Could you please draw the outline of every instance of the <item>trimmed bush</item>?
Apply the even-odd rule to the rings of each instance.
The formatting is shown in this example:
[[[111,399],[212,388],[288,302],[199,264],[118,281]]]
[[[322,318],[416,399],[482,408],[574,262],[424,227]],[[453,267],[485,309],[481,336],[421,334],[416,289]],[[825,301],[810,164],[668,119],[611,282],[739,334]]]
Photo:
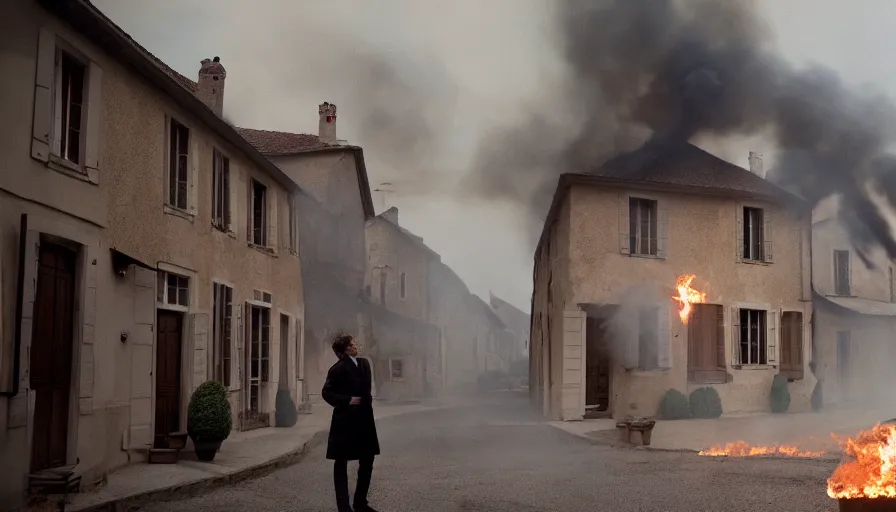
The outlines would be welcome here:
[[[787,378],[783,375],[779,374],[774,377],[771,389],[770,398],[771,411],[774,413],[785,413],[789,407],[791,399],[788,387],[788,383]]]
[[[822,387],[821,382],[817,381],[812,393],[811,398],[811,406],[813,411],[820,411],[824,405]]]
[[[194,391],[189,402],[187,428],[188,435],[195,442],[219,442],[225,440],[229,435],[232,427],[231,410],[227,397],[227,391],[220,382],[210,380],[203,383]]]
[[[691,415],[695,418],[712,419],[720,417],[723,411],[720,397],[716,389],[709,387],[703,387],[694,390],[690,395],[689,400],[689,404]]]
[[[661,419],[670,420],[687,419],[691,415],[687,396],[675,389],[668,389],[661,399],[659,406],[659,415]]]
[[[295,425],[297,421],[297,411],[296,406],[291,397],[290,392],[287,388],[286,390],[277,390],[275,402],[275,426],[280,427],[291,427]]]

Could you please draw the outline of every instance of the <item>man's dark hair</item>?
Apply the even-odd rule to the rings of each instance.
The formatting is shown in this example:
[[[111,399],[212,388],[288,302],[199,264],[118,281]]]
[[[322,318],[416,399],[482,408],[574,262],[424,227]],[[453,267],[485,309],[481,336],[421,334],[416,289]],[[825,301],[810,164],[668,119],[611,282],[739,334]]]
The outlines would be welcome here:
[[[352,334],[344,333],[340,333],[334,337],[334,340],[332,344],[332,348],[338,357],[342,357],[345,353],[351,342],[353,338]]]

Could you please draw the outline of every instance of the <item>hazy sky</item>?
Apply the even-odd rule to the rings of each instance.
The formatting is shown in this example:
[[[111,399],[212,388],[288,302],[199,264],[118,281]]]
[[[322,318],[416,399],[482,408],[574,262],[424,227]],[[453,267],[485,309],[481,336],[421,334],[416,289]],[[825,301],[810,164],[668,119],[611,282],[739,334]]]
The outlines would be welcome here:
[[[219,56],[228,72],[223,115],[237,126],[309,133],[317,132],[317,105],[325,100],[338,104],[337,137],[365,147],[371,189],[388,180],[394,191],[384,204],[381,194],[373,192],[377,213],[392,205],[399,207],[401,225],[421,236],[464,279],[472,291],[487,299],[489,290],[528,312],[532,282],[532,229],[520,205],[499,204],[456,192],[455,184],[468,170],[479,140],[498,126],[514,123],[530,105],[550,105],[555,82],[564,70],[552,40],[551,2],[544,0],[457,0],[451,3],[428,0],[243,1],[239,0],[92,0],[106,14],[145,47],[182,74],[195,79],[201,58]],[[759,0],[762,10],[774,29],[779,52],[794,63],[819,62],[837,70],[848,83],[874,84],[896,98],[896,82],[888,49],[896,36],[896,2],[885,0]],[[761,141],[726,141],[707,148],[745,167],[748,150],[769,151]]]

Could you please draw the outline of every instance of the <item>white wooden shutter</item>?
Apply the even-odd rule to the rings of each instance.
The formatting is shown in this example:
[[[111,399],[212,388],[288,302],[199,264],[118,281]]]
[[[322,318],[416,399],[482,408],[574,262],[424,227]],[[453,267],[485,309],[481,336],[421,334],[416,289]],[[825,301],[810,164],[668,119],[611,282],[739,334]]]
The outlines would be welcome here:
[[[190,156],[189,154],[190,167],[188,181],[188,211],[194,215],[198,215],[198,184],[200,169],[200,148],[198,132],[190,128],[189,135],[189,146]]]
[[[671,309],[668,304],[663,304],[658,309],[658,324],[657,328],[658,336],[657,344],[658,354],[658,368],[672,368],[671,341],[670,317]]]
[[[740,326],[739,324],[740,312],[739,308],[735,306],[731,306],[729,315],[731,327],[731,345],[732,365],[741,365],[740,356]]]
[[[228,231],[235,234],[239,228],[239,211],[238,206],[240,203],[238,199],[238,191],[240,187],[241,180],[239,168],[235,160],[231,160],[229,166],[229,218],[229,222],[227,227]],[[235,311],[239,309],[235,307]]]
[[[193,362],[191,391],[196,389],[199,385],[209,379],[208,371],[208,355],[207,351],[208,347],[209,317],[208,313],[195,313],[190,316],[191,333],[193,345]]]
[[[243,349],[244,345],[243,340],[245,336],[244,321],[245,308],[240,308],[235,298],[232,302],[232,344],[233,350],[231,356],[231,381],[230,390],[237,390],[241,389],[243,381],[242,373],[244,365]]]
[[[624,193],[620,193],[619,200],[619,234],[620,252],[625,255],[630,254],[629,237],[629,200],[628,195]]]
[[[767,312],[767,348],[767,364],[772,365],[776,365],[778,360],[777,353],[778,348],[777,337],[778,333],[777,324],[778,313],[777,309],[769,309]]]
[[[53,102],[52,98],[55,75],[56,40],[55,34],[46,28],[41,28],[39,32],[35,86],[35,92],[33,112],[33,126],[31,150],[31,157],[44,162],[49,162],[53,114]]]
[[[743,211],[744,207],[741,203],[737,202],[735,204],[735,213],[736,220],[735,224],[736,234],[735,261],[739,262],[743,261],[744,242]]]
[[[267,196],[268,198],[268,242],[267,246],[277,251],[280,247],[279,227],[281,223],[280,220],[279,195],[278,189],[272,185],[268,190]]]
[[[152,443],[153,435],[153,366],[155,342],[155,331],[154,327],[156,311],[156,274],[149,270],[135,266],[133,291],[134,295],[134,309],[133,313],[134,323],[132,335],[129,339],[130,353],[130,403],[128,439],[128,447],[132,449],[146,448]]]
[[[773,251],[773,239],[772,235],[773,231],[771,221],[771,213],[768,207],[763,210],[764,218],[764,226],[763,231],[764,241],[764,262],[774,262]]]
[[[91,182],[97,183],[99,171],[100,142],[102,135],[102,122],[103,110],[102,91],[103,71],[101,67],[94,62],[90,62],[88,74],[86,119],[83,123],[86,137],[85,144],[85,169]]]
[[[666,201],[662,200],[657,200],[658,218],[658,246],[657,256],[660,258],[667,258],[668,250],[668,210]]]

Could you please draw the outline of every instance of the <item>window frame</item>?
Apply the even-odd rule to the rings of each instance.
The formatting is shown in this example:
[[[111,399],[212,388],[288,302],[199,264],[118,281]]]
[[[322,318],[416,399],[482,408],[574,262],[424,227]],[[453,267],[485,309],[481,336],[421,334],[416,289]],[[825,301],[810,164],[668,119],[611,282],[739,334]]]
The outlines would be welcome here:
[[[765,222],[766,212],[764,207],[749,205],[742,205],[742,239],[741,256],[744,261],[754,263],[766,262],[766,249],[765,249],[767,237],[765,231]],[[759,240],[755,243],[752,242],[752,237],[756,234],[752,228],[753,215],[749,215],[752,211],[758,219],[758,226],[755,228],[758,232]],[[748,249],[755,249],[758,247],[758,255],[752,254],[752,250],[748,253]]]
[[[270,215],[269,208],[270,206],[269,187],[261,181],[254,178],[250,178],[249,185],[249,193],[250,201],[248,211],[248,227],[247,231],[248,241],[252,246],[265,249],[269,249],[270,239]],[[262,193],[263,191],[261,213],[261,226],[257,229],[255,225],[256,215],[256,187],[261,187]],[[262,239],[260,242],[256,240],[255,234],[258,229]]]
[[[52,105],[53,124],[52,122],[51,141],[52,155],[62,160],[70,166],[80,170],[85,166],[85,159],[86,135],[85,131],[89,81],[89,63],[80,55],[57,43],[55,48]],[[81,97],[78,106],[80,110],[80,121],[78,125],[77,161],[71,159],[67,154],[63,154],[63,143],[72,128],[69,122],[71,118],[70,114],[72,101],[67,102],[68,107],[65,117],[60,110],[62,106],[64,92],[63,88],[64,66],[66,59],[81,69]],[[66,149],[71,145],[66,144]]]
[[[745,367],[760,367],[769,365],[769,334],[768,336],[769,325],[768,321],[769,311],[765,309],[756,309],[748,307],[740,307],[738,310],[739,319],[738,324],[740,331],[737,348],[738,364]],[[749,322],[751,313],[757,313],[757,326],[756,331],[760,339],[757,343],[758,355],[754,363],[750,357],[752,353],[751,348],[752,343],[750,337],[745,343],[743,335],[745,331],[749,334],[752,334],[751,321],[745,327],[744,322],[744,313],[746,313]],[[744,362],[743,351],[745,345],[747,349],[747,357],[750,361]]]
[[[402,358],[389,358],[388,364],[389,366],[389,380],[392,382],[400,382],[404,380],[404,362]],[[395,375],[396,365],[399,375],[396,377]]]
[[[213,228],[226,233],[233,233],[233,205],[231,199],[233,179],[230,157],[219,148],[213,148],[212,155],[212,190],[211,221]]]
[[[169,271],[161,269],[157,270],[156,293],[157,308],[165,309],[184,312],[188,312],[191,304],[192,281],[191,276],[185,274],[181,274],[174,271]],[[170,286],[169,281],[170,276],[179,279],[183,279],[187,282],[185,287],[180,287],[179,284],[174,287],[178,290],[178,295],[177,302],[170,302],[169,290]],[[180,296],[179,292],[181,289],[185,290],[186,296],[186,304],[181,304],[179,301]]]
[[[852,268],[851,261],[852,255],[850,250],[834,249],[832,252],[833,291],[835,296],[848,297],[852,296],[852,285],[851,272]],[[845,283],[840,281],[841,269],[844,262],[846,267],[844,276]],[[845,255],[844,261],[839,258]]]
[[[659,199],[630,195],[629,199],[629,255],[640,257],[660,257],[660,240],[661,236],[659,224]],[[648,244],[647,253],[641,250],[644,239],[642,235],[643,225],[642,212],[647,211],[649,233],[647,239]]]
[[[236,312],[233,286],[216,280],[213,282],[212,297],[212,307],[213,311],[212,318],[213,378],[230,390],[235,389],[234,382],[239,379],[233,378],[237,374],[235,366],[237,360],[235,356],[237,353],[235,341],[236,325],[235,327]],[[218,298],[223,291],[224,302],[219,309]],[[224,314],[220,318],[218,314]],[[227,354],[225,358],[225,347]],[[229,293],[229,303],[227,299]]]

